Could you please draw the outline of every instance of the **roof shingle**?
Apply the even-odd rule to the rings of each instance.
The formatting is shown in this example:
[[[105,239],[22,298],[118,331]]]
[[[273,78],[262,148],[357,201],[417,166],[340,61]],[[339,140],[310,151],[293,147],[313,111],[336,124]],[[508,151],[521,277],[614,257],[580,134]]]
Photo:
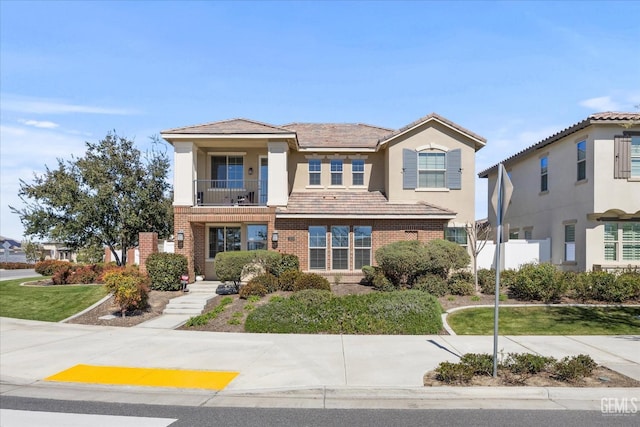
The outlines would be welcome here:
[[[364,192],[326,192],[292,192],[289,197],[287,208],[279,208],[276,215],[280,214],[293,215],[317,215],[321,216],[332,215],[343,217],[347,215],[367,217],[374,216],[392,216],[396,217],[409,216],[436,216],[453,217],[456,213],[452,211],[423,202],[408,204],[399,204],[389,203],[387,199],[380,191]]]
[[[240,118],[202,124],[171,129],[160,132],[164,134],[257,134],[266,133],[270,134],[285,133],[291,133],[290,130],[257,121]]]
[[[392,132],[393,130],[364,124],[322,123],[291,123],[281,127],[297,133],[300,148],[368,148],[375,149],[380,138]]]

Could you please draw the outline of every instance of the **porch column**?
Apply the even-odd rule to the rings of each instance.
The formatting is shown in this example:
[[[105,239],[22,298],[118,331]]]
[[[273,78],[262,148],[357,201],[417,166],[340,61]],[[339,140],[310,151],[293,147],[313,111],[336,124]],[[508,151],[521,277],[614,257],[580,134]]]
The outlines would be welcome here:
[[[194,202],[194,180],[196,176],[197,164],[197,155],[195,145],[191,142],[174,142],[174,197],[173,206],[193,206]]]
[[[288,154],[289,148],[287,142],[281,141],[268,142],[268,195],[267,206],[286,206],[288,202]]]

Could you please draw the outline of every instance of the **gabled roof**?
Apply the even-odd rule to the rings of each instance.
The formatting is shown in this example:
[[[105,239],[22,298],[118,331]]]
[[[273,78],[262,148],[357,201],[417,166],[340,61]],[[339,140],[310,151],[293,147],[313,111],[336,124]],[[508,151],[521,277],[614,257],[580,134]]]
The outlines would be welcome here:
[[[317,148],[350,148],[361,149],[366,148],[375,150],[379,139],[393,130],[385,128],[364,124],[322,123],[291,123],[281,127],[297,134],[299,146],[304,149]]]
[[[257,121],[241,118],[227,120],[214,122],[203,124],[177,128],[161,131],[161,134],[218,134],[222,135],[235,134],[291,134],[290,130]]]
[[[486,139],[435,113],[431,113],[423,117],[380,139],[379,143],[382,145],[410,131],[419,126],[431,121],[436,121],[466,136],[474,141],[476,151],[483,147],[486,143]]]
[[[289,197],[287,207],[277,209],[276,216],[281,218],[286,217],[311,218],[316,217],[363,218],[375,218],[450,219],[455,217],[455,212],[423,202],[418,202],[409,204],[389,203],[386,197],[379,191],[365,192],[338,192],[292,192]]]
[[[625,124],[631,122],[636,122],[640,125],[640,113],[620,112],[603,112],[592,114],[585,119],[546,138],[533,145],[532,145],[500,162],[506,165],[513,162],[518,159],[523,157],[534,151],[541,149],[567,136],[580,131],[585,128],[594,124]],[[491,173],[496,171],[499,163],[480,172],[478,176],[485,179]],[[619,129],[622,133],[623,128]]]

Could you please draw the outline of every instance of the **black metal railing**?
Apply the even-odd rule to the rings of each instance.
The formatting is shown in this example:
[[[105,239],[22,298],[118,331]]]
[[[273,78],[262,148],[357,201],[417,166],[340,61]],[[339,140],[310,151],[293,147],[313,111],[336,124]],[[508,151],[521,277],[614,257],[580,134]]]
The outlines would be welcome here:
[[[194,180],[195,194],[195,201],[197,206],[237,206],[241,205],[250,206],[266,206],[267,202],[267,181],[251,180]]]

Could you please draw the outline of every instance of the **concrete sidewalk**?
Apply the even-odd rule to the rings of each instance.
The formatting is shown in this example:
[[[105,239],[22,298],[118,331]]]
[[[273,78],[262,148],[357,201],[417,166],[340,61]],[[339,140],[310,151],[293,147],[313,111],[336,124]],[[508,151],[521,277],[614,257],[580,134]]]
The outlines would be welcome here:
[[[492,336],[381,336],[242,334],[167,330],[144,328],[122,328],[39,322],[5,318],[0,318],[0,393],[4,395],[134,403],[218,406],[352,408],[516,408],[520,409],[557,408],[600,410],[600,398],[640,398],[640,389],[504,387],[422,387],[423,373],[435,368],[442,361],[458,361],[458,355],[470,352],[492,353]],[[226,388],[218,392],[207,390],[44,382],[43,379],[79,364],[148,368],[235,371],[240,373]],[[640,380],[640,336],[500,336],[499,349],[505,352],[534,352],[558,358],[583,353],[589,354],[600,364]]]

